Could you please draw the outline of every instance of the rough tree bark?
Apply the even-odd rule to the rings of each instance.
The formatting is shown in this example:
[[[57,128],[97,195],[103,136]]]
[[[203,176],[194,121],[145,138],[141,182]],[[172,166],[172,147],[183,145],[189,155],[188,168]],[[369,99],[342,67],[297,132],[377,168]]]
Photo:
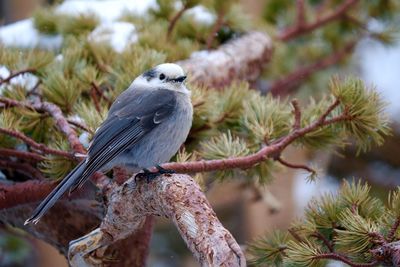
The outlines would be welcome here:
[[[227,230],[221,225],[204,196],[199,190],[198,186],[187,176],[174,175],[156,180],[149,184],[138,185],[138,190],[134,195],[153,204],[147,207],[147,214],[142,210],[141,216],[132,217],[133,207],[118,211],[127,211],[130,217],[125,217],[110,213],[118,202],[128,196],[122,195],[118,198],[118,190],[126,189],[126,185],[121,187],[109,186],[113,189],[109,199],[112,204],[108,210],[108,214],[99,231],[104,230],[110,234],[104,235],[104,242],[120,252],[120,260],[116,266],[143,266],[145,257],[135,258],[131,250],[124,249],[127,242],[131,246],[141,240],[145,245],[149,239],[153,220],[146,215],[159,215],[170,217],[179,229],[182,236],[196,257],[203,266],[245,266],[245,261],[242,253],[236,242]],[[23,221],[27,218],[38,203],[54,186],[53,182],[42,181],[34,187],[28,182],[6,185],[0,185],[0,196],[5,202],[5,206],[0,209],[0,221],[23,228],[35,236],[46,241],[59,249],[62,253],[66,254],[68,241],[90,232],[101,220],[103,212],[101,202],[93,200],[94,191],[93,187],[85,188],[86,192],[71,196],[71,200],[63,199],[35,226],[23,226]],[[255,81],[261,72],[263,67],[269,60],[272,53],[272,43],[269,37],[259,32],[250,32],[228,43],[213,51],[203,51],[201,57],[195,55],[189,59],[179,62],[191,75],[193,81],[215,87],[226,85],[235,80]],[[186,200],[181,204],[190,210],[191,217],[188,212],[173,205],[179,203],[176,199],[183,199],[186,195]],[[170,193],[186,190],[176,194],[153,194],[166,189],[161,185],[168,186]],[[79,243],[80,239],[72,244],[71,254]],[[116,232],[117,227],[122,227],[125,231]],[[117,224],[110,223],[110,219],[117,220]],[[13,205],[11,199],[18,199]],[[141,251],[147,252],[147,245]],[[147,217],[147,224],[142,224]],[[128,188],[133,184],[130,180]],[[191,191],[193,194],[183,194]],[[119,225],[120,221],[126,224]],[[192,198],[194,193],[197,197]]]
[[[202,266],[245,266],[246,264],[244,256],[239,246],[231,235],[221,224],[206,198],[194,180],[188,175],[173,174],[175,175],[165,175],[151,182],[141,181],[136,182],[135,178],[131,178],[122,185],[114,188],[108,195],[109,201],[107,213],[100,227],[83,237],[71,242],[69,253],[70,263],[74,266],[80,266],[84,265],[91,266],[97,262],[90,255],[94,250],[100,248],[104,249],[113,242],[123,239],[141,227],[148,216],[164,216],[172,220],[191,251]]]

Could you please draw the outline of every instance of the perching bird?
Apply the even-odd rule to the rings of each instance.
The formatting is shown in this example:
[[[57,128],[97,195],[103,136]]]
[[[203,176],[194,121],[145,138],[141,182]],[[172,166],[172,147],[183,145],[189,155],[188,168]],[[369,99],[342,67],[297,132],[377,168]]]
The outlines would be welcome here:
[[[145,72],[134,80],[130,87],[121,94],[112,105],[106,119],[97,130],[90,145],[87,158],[74,168],[63,180],[41,203],[36,209],[31,217],[25,221],[25,224],[38,221],[68,189],[72,192],[81,185],[97,171],[105,172],[115,166],[123,166],[133,172],[144,171],[144,176],[148,175],[153,177],[165,171],[159,165],[170,160],[187,138],[192,122],[193,110],[190,98],[190,92],[184,84],[186,76],[182,68],[176,64],[165,63]],[[158,167],[159,173],[150,173],[147,169],[153,167]]]

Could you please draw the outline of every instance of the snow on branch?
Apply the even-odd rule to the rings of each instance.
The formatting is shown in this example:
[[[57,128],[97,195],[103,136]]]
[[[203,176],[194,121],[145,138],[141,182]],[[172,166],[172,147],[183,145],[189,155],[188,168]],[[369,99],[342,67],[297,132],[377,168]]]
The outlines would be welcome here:
[[[233,40],[221,46],[216,50],[210,51],[206,50],[193,53],[189,59],[177,62],[180,65],[189,73],[190,80],[197,83],[204,84],[208,86],[221,87],[228,85],[234,80],[246,80],[253,83],[260,75],[265,64],[269,61],[272,54],[272,42],[269,36],[260,32],[249,32],[239,38]]]

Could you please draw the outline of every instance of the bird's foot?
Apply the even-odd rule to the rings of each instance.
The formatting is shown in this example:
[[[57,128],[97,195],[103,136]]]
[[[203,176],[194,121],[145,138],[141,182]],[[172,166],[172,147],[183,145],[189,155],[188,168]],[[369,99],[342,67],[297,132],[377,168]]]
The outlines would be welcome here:
[[[147,169],[143,169],[143,172],[139,173],[135,175],[135,182],[138,182],[136,181],[146,179],[147,183],[148,183],[158,177],[158,176],[162,174],[158,172],[152,172]]]
[[[156,165],[156,167],[158,171],[156,172],[152,172],[147,169],[143,169],[143,172],[139,173],[135,175],[135,183],[137,180],[141,180],[146,179],[146,180],[148,183],[153,180],[157,178],[159,176],[165,174],[171,174],[175,173],[175,171],[162,168],[160,165]]]
[[[163,174],[172,174],[177,173],[173,170],[166,169],[160,166],[161,165],[156,165],[156,167],[158,171],[158,173]]]

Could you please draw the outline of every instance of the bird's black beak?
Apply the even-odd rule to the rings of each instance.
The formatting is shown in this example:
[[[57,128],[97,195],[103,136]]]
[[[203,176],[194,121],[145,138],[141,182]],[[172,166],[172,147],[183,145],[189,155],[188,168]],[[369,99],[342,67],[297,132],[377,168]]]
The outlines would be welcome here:
[[[188,77],[186,76],[182,76],[178,77],[174,79],[172,79],[172,81],[181,83]]]

